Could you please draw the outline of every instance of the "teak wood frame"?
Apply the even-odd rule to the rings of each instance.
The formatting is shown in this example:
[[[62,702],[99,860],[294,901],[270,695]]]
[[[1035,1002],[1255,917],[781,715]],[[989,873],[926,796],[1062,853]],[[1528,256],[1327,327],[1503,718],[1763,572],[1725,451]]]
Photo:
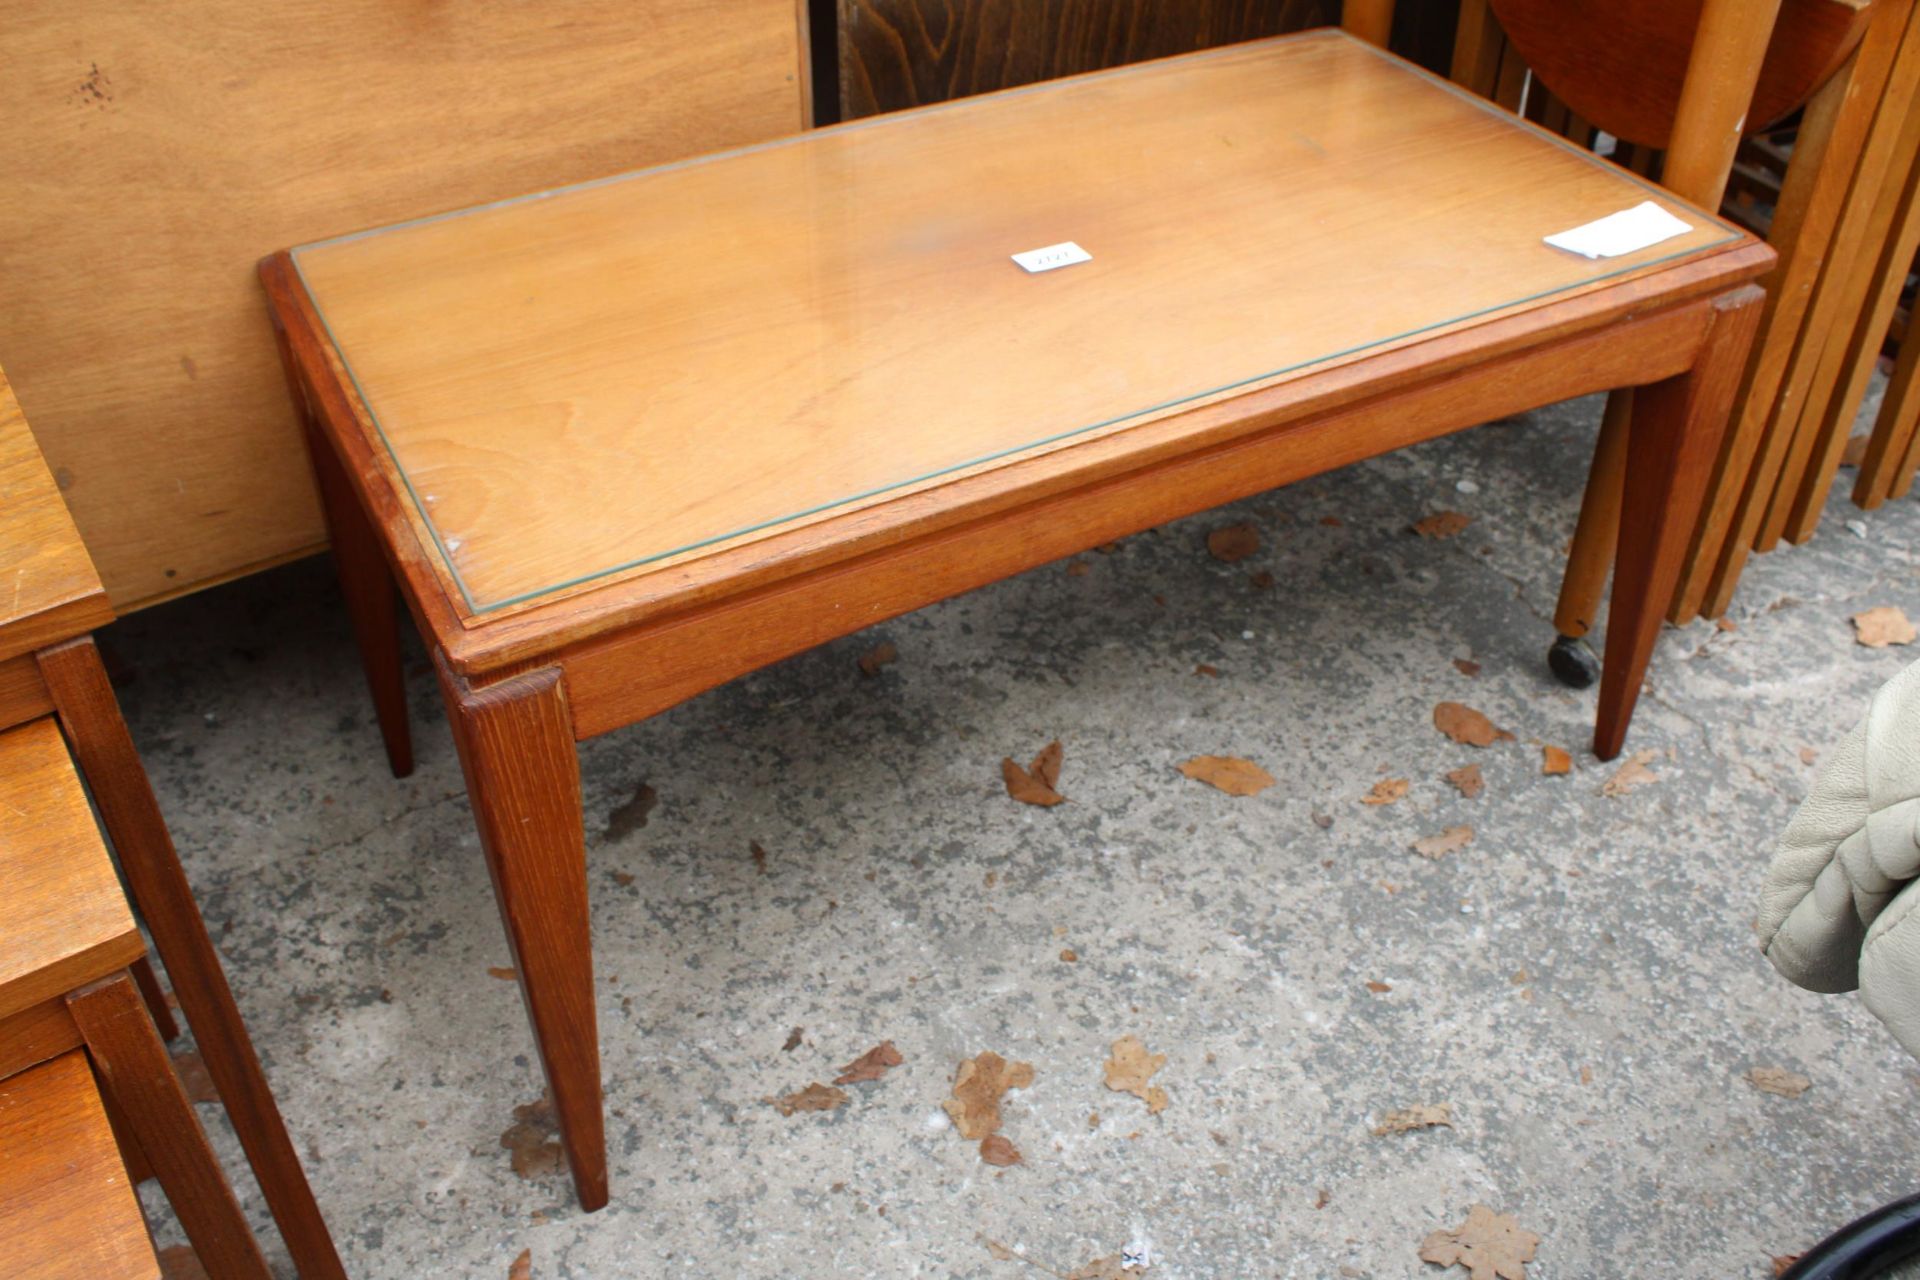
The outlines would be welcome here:
[[[1752,283],[1774,260],[1766,246],[1747,241],[1652,275],[1631,277],[1441,336],[1360,357],[1054,453],[1017,460],[925,492],[720,551],[672,572],[615,578],[516,609],[478,616],[460,612],[433,552],[414,535],[390,461],[375,452],[370,421],[285,253],[266,259],[261,270],[294,397],[304,413],[341,577],[391,763],[403,774],[413,754],[399,663],[397,585],[431,650],[579,1198],[591,1210],[608,1196],[576,742],[639,721],[719,684],[830,639],[1124,535],[1407,445],[1580,394],[1626,386],[1642,387],[1632,434],[1594,749],[1604,759],[1618,754],[1720,439],[1764,295]]]

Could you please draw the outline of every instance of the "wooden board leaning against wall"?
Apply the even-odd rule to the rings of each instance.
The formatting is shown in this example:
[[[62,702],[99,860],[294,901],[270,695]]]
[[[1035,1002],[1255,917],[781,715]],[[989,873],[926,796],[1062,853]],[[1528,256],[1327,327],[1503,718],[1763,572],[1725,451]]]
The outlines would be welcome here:
[[[117,608],[135,608],[321,549],[324,532],[254,269],[259,258],[282,246],[795,132],[807,124],[805,0],[554,0],[538,5],[449,5],[439,0],[198,0],[180,6],[130,6],[107,0],[19,0],[0,8],[0,113],[10,163],[0,214],[0,355]]]

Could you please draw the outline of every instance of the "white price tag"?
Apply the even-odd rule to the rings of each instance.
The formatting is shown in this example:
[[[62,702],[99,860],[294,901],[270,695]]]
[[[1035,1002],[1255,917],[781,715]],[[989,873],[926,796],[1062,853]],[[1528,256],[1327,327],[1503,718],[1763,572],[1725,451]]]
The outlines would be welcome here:
[[[1606,258],[1628,254],[1685,233],[1693,228],[1653,202],[1647,201],[1631,208],[1557,234],[1544,237],[1545,243],[1591,259]]]
[[[1044,272],[1091,260],[1091,255],[1073,241],[1068,241],[1011,255],[1014,262],[1030,273]]]

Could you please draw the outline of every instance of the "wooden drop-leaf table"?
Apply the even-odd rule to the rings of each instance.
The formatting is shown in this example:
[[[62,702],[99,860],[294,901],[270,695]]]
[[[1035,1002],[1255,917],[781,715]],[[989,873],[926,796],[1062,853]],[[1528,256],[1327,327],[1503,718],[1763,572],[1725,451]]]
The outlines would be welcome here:
[[[580,1199],[594,1209],[608,1197],[576,741],[628,725],[796,651],[1132,532],[1406,445],[1590,391],[1639,387],[1595,745],[1604,758],[1619,751],[1758,312],[1753,284],[1774,255],[1748,235],[1359,41],[1331,30],[1250,43],[826,129],[793,139],[311,244],[268,259],[262,272],[310,439],[344,589],[394,769],[411,769],[394,582],[433,650],[488,863]],[[1541,239],[1650,200],[1688,223],[1686,233],[1623,256],[1588,260]],[[1090,259],[1029,274],[1010,255],[1066,242]]]

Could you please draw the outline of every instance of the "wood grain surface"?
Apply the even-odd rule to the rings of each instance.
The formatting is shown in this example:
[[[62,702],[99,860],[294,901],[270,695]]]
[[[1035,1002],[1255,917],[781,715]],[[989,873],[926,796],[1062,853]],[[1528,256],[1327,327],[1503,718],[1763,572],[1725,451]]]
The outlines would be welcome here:
[[[44,718],[0,732],[0,913],[0,1019],[128,965],[146,952],[76,770],[55,721]]]
[[[24,417],[5,374],[0,371],[0,662],[109,622],[114,616],[91,560]]]
[[[0,351],[116,604],[134,607],[318,548],[322,526],[252,270],[260,257],[291,243],[792,132],[804,125],[800,17],[795,0],[555,0],[540,4],[450,4],[437,0],[200,0],[181,5],[131,5],[106,0],[23,0],[0,7],[0,107],[9,164],[0,213]]]
[[[1341,34],[1326,31],[1236,47],[820,132],[791,143],[299,250],[295,261],[404,478],[414,520],[467,614],[484,611],[639,565],[664,574],[723,545],[875,503],[1035,449],[1057,448],[1195,403],[1450,330],[1653,263],[1736,242],[1730,230]],[[1540,238],[1650,198],[1671,205],[1693,230],[1639,253],[1596,263],[1544,245]],[[1007,255],[1068,239],[1082,243],[1092,262],[1026,275]]]
[[[72,1052],[0,1081],[0,1241],[5,1241],[6,1271],[11,1280],[157,1280],[160,1271],[147,1230],[84,1053]]]
[[[1339,0],[837,0],[842,119],[851,119],[1209,47],[1336,23],[1342,14]]]

